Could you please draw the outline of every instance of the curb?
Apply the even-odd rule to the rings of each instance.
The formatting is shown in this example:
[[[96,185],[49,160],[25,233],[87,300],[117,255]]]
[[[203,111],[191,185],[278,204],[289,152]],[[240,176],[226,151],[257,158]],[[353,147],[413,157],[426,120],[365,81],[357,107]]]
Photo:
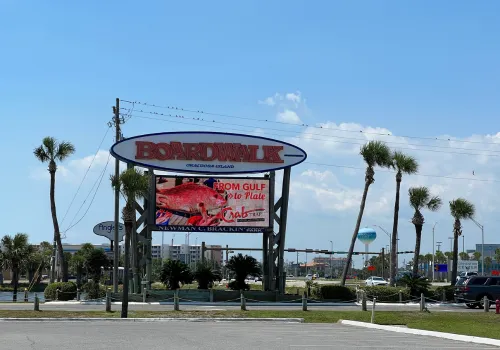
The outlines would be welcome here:
[[[0,318],[0,322],[9,322],[13,321],[22,322],[44,322],[48,321],[53,322],[61,322],[76,321],[83,322],[102,321],[125,322],[168,322],[172,321],[189,322],[232,322],[236,321],[241,322],[269,322],[292,323],[304,323],[304,318]]]
[[[440,332],[415,329],[394,326],[380,325],[363,322],[344,320],[338,322],[342,323],[341,324],[381,330],[389,331],[408,334],[420,335],[436,337],[450,340],[466,342],[485,345],[491,345],[500,347],[500,340],[488,338],[472,336],[461,335],[457,334]]]

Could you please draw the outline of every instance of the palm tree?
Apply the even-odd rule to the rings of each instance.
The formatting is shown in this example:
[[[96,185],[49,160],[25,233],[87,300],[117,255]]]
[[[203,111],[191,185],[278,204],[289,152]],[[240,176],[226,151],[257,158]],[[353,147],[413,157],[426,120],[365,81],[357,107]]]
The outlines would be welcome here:
[[[57,165],[56,162],[61,162],[67,158],[75,152],[75,147],[69,142],[63,141],[58,143],[56,139],[52,137],[46,137],[42,140],[42,144],[34,150],[34,154],[37,159],[43,163],[49,163],[48,170],[50,174],[50,201],[52,218],[54,230],[54,236],[53,240],[57,246],[60,266],[64,267],[65,265],[61,236],[57,216],[55,200],[55,177],[57,169]],[[50,278],[50,282],[53,283],[55,278],[55,258],[52,263],[52,272]],[[63,268],[63,281],[67,281],[68,278],[67,273]]]
[[[392,155],[392,161],[391,165],[396,171],[396,191],[394,211],[393,228],[391,239],[391,270],[390,282],[393,287],[395,283],[395,278],[397,271],[397,241],[398,231],[399,209],[400,190],[403,173],[410,175],[418,172],[418,163],[414,157],[405,154],[399,151],[395,151]],[[418,268],[418,254],[414,260],[414,270]]]
[[[28,235],[23,233],[18,233],[13,237],[9,235],[5,235],[1,240],[2,250],[1,248],[2,260],[2,269],[10,269],[12,272],[13,296],[13,302],[17,302],[17,296],[20,271],[28,266],[29,260],[32,255],[34,250],[28,241]]]
[[[359,212],[356,224],[351,241],[346,263],[344,267],[341,283],[342,286],[345,286],[346,278],[351,265],[352,255],[364,212],[369,186],[375,182],[374,175],[375,175],[374,166],[388,167],[392,164],[391,152],[388,146],[384,143],[380,141],[371,141],[361,147],[360,154],[366,164],[365,179],[364,192],[361,200]]]
[[[193,275],[188,265],[181,261],[177,260],[173,260],[167,259],[162,267],[160,278],[161,282],[168,288],[171,290],[179,289],[181,283],[184,284],[190,284],[193,280]]]
[[[427,278],[419,276],[418,274],[406,274],[402,276],[399,282],[408,288],[412,297],[418,296],[422,293],[424,293],[430,288],[431,284]]]
[[[220,270],[214,268],[213,264],[210,262],[201,262],[197,264],[196,269],[193,276],[198,283],[198,289],[207,289],[211,287],[215,281],[222,281],[222,275]]]
[[[479,261],[482,255],[481,253],[476,251],[476,252],[473,253],[473,258],[475,261]]]
[[[465,252],[460,252],[459,254],[460,260],[470,260],[469,254]]]
[[[257,260],[254,257],[247,255],[244,256],[240,253],[231,257],[226,265],[227,269],[233,273],[235,281],[230,283],[230,288],[234,290],[248,290],[249,286],[244,282],[248,275],[260,277],[261,275],[261,267]]]
[[[124,267],[123,290],[121,317],[126,319],[128,315],[129,274],[130,266],[130,238],[133,233],[133,227],[136,219],[135,208],[135,200],[147,197],[149,193],[149,180],[148,176],[143,174],[143,172],[135,168],[131,168],[124,171],[117,177],[111,176],[112,187],[119,188],[121,192],[126,198],[126,204],[122,211],[122,216],[124,221],[125,231],[125,240],[124,244],[125,248]]]
[[[447,257],[443,252],[438,250],[435,254],[435,261],[438,263],[445,263],[447,259]]]
[[[414,210],[414,214],[412,218],[412,222],[415,227],[416,237],[414,255],[414,259],[417,265],[420,253],[421,237],[423,225],[425,221],[423,216],[421,212],[422,209],[426,209],[434,212],[440,209],[442,204],[442,200],[437,196],[431,196],[430,192],[428,188],[423,186],[421,187],[414,187],[410,188],[408,192],[409,196],[409,201],[410,205]],[[414,265],[413,274],[415,274],[419,271],[415,268],[416,265]]]
[[[488,256],[484,258],[485,269],[489,269],[492,265],[492,258],[489,256]]]
[[[456,281],[457,273],[458,251],[458,243],[459,237],[462,233],[461,220],[465,220],[474,218],[475,212],[475,206],[468,201],[462,198],[459,198],[454,200],[450,201],[449,205],[451,214],[454,219],[453,231],[454,233],[453,256],[452,276],[451,280],[451,284],[454,285]]]

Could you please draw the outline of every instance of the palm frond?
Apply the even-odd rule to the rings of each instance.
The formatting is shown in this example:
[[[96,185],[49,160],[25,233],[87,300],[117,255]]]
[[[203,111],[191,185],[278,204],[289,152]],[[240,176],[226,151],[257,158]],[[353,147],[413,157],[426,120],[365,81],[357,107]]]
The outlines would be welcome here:
[[[435,212],[435,211],[439,210],[442,204],[442,200],[439,196],[435,196],[431,198],[426,205],[426,208],[431,211]]]
[[[392,163],[392,157],[390,149],[384,142],[378,141],[370,141],[362,146],[361,145],[360,153],[367,165],[371,167],[377,166],[384,167],[389,167]]]
[[[65,141],[63,141],[57,145],[56,151],[54,155],[54,158],[60,161],[62,161],[67,158],[75,152],[75,148],[74,145],[69,142]]]
[[[48,155],[43,147],[44,146],[40,146],[36,148],[35,148],[33,152],[36,158],[43,163],[48,162],[50,159],[49,155]]]
[[[465,199],[461,198],[456,199],[449,202],[450,210],[451,214],[456,220],[469,219],[473,218],[475,214],[475,205]]]
[[[55,158],[55,154],[57,145],[57,140],[53,137],[48,136],[43,139],[42,142],[43,147],[45,147],[46,152],[50,159],[51,159]]]
[[[409,200],[410,206],[414,208],[415,210],[419,210],[423,208],[429,200],[430,194],[429,195],[429,190],[427,187],[423,186],[421,187],[412,187],[408,189]]]
[[[406,174],[414,174],[418,172],[419,165],[417,161],[414,157],[399,151],[395,151],[392,156],[392,167],[396,169],[399,172]]]
[[[141,170],[135,168],[131,168],[124,171],[120,174],[118,178],[111,176],[110,178],[113,189],[114,188],[118,187],[123,194],[127,199],[137,199],[146,198],[149,194],[149,176],[144,174]]]

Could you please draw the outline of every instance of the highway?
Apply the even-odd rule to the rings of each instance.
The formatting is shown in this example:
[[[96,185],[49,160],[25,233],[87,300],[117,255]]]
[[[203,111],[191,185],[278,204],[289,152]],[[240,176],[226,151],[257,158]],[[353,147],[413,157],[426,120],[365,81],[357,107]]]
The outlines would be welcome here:
[[[100,321],[81,321],[73,322],[51,321],[39,322],[4,322],[0,325],[2,330],[1,349],[25,349],[44,350],[63,349],[68,350],[79,349],[118,349],[123,350],[142,349],[157,350],[172,349],[181,350],[202,349],[206,350],[261,349],[336,349],[351,350],[368,349],[372,350],[393,349],[451,349],[455,350],[468,349],[499,349],[495,347],[448,340],[438,338],[367,329],[337,324],[298,324],[250,322],[195,322],[173,321],[142,322]]]

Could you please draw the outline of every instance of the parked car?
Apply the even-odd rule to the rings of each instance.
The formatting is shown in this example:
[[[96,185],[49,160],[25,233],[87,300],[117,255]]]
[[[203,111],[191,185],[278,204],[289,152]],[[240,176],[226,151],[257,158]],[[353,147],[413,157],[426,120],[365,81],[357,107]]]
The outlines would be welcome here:
[[[374,276],[370,277],[365,281],[367,287],[368,286],[384,286],[388,285],[388,282],[381,277],[377,277]]]
[[[483,302],[485,296],[491,301],[500,299],[500,277],[496,276],[479,276],[475,275],[473,276],[460,278],[455,285],[454,298],[457,303],[465,303],[466,306],[470,308],[480,307],[484,307]]]
[[[463,278],[467,277],[466,278],[473,276],[477,276],[479,274],[476,272],[463,272],[459,274],[456,279],[456,282],[458,282],[460,278],[465,277]]]

